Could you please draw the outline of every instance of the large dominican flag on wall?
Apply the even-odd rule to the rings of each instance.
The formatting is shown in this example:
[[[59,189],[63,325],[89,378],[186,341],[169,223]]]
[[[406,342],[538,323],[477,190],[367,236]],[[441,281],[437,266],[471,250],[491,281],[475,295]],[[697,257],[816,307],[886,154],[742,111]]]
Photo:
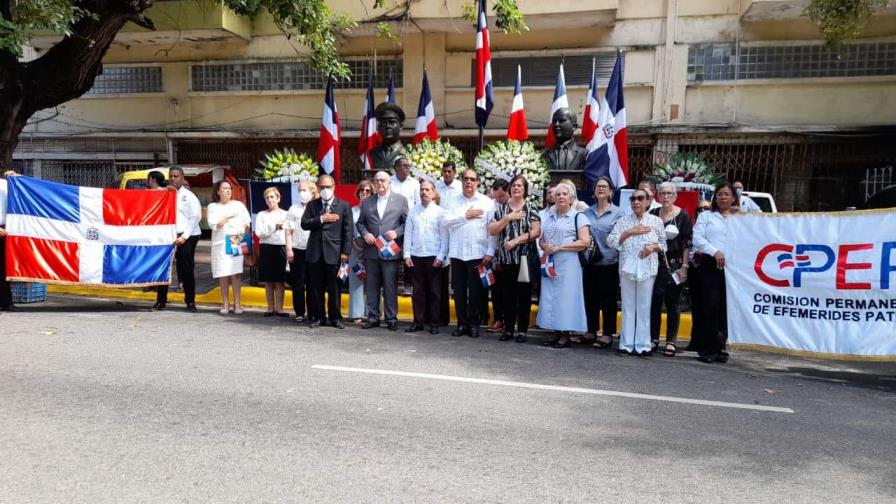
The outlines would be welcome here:
[[[479,0],[475,56],[476,68],[475,105],[475,118],[477,125],[481,128],[485,128],[489,116],[494,106],[494,92],[492,78],[489,29],[487,28],[486,11],[486,0]]]
[[[429,86],[427,73],[424,68],[421,92],[418,108],[418,112],[415,125],[415,135],[413,139],[413,144],[416,145],[426,139],[437,141],[439,137],[433,104]]]
[[[7,277],[11,280],[113,286],[146,286],[167,284],[170,279],[170,267],[176,236],[176,191],[102,189],[72,186],[21,176],[8,178],[7,233]]]

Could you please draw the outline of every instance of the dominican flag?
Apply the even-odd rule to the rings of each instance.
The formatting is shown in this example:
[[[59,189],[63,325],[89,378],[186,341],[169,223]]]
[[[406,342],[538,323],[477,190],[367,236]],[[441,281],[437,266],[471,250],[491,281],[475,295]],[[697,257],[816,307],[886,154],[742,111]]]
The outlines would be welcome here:
[[[512,106],[507,134],[507,140],[523,141],[528,139],[528,132],[523,99],[521,88],[521,68],[518,64],[518,73],[516,81]]]
[[[480,264],[477,268],[483,287],[487,289],[496,283],[494,271],[491,266],[487,264]]]
[[[381,235],[375,239],[375,245],[378,249],[381,256],[385,259],[392,259],[398,256],[401,251],[401,249],[394,240],[387,240]]]
[[[588,93],[584,114],[582,129],[582,137],[585,144],[589,144],[598,128],[598,121],[600,109],[600,105],[598,95],[597,82],[596,75],[595,60],[593,60],[591,81]]]
[[[356,263],[351,269],[352,273],[362,282],[366,281],[367,274],[365,265],[361,263]]]
[[[338,185],[340,178],[340,124],[333,92],[333,78],[330,76],[327,83],[318,148],[318,162],[325,173],[331,175]]]
[[[592,182],[601,176],[609,176],[615,187],[621,187],[627,185],[628,170],[626,116],[623,95],[623,83],[621,63],[621,51],[618,51],[616,60],[605,95],[605,100],[601,106],[598,121],[599,128],[587,145],[588,152],[584,170],[584,174],[587,180]]]
[[[553,118],[556,111],[562,108],[569,108],[568,99],[565,84],[565,77],[563,67],[561,63],[559,71],[553,99],[548,119],[549,124],[545,144],[545,148],[553,147],[556,143],[553,127]]]
[[[541,273],[542,277],[549,278],[555,278],[557,275],[553,260],[552,255],[548,254],[543,254],[540,261],[541,265]]]
[[[344,283],[348,281],[350,269],[347,262],[344,261],[340,263],[340,266],[337,272],[337,278]]]
[[[479,4],[476,41],[476,77],[475,100],[475,117],[477,125],[481,128],[485,128],[489,116],[494,104],[494,93],[492,81],[490,46],[490,39],[486,21],[486,0],[480,0]]]
[[[21,176],[8,178],[7,231],[7,276],[10,280],[54,283],[136,287],[168,284],[176,234],[176,191],[102,189],[73,186]]]
[[[372,77],[368,85],[367,94],[364,108],[365,112],[361,122],[361,129],[360,133],[358,151],[362,164],[363,170],[374,170],[373,162],[370,156],[370,151],[380,144],[382,140],[377,129],[377,121],[374,113],[375,109],[373,86]]]
[[[425,139],[435,141],[439,138],[434,109],[429,86],[427,74],[426,70],[424,69],[421,93],[418,108],[418,112],[416,120],[415,133],[412,144],[416,145]]]
[[[392,104],[396,104],[395,89],[393,70],[391,68],[389,74],[389,79],[387,91],[387,102]]]

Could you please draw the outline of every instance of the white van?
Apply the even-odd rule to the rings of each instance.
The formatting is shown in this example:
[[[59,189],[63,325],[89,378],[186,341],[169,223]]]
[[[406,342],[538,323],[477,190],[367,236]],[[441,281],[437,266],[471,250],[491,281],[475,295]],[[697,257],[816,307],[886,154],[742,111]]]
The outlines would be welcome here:
[[[764,213],[778,213],[778,212],[774,198],[771,194],[763,192],[744,191],[743,194],[749,196],[760,208]]]

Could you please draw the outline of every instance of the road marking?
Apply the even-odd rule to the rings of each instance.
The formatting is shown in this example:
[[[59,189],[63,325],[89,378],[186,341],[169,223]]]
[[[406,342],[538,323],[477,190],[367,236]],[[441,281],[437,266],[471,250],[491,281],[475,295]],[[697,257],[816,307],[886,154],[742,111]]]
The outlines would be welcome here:
[[[780,407],[706,400],[633,393],[605,390],[507,381],[412,372],[323,365],[312,365],[313,369],[369,374],[431,379],[467,383],[473,383],[531,389],[556,391],[596,395],[639,399],[708,406],[771,412],[794,414],[794,409]]]

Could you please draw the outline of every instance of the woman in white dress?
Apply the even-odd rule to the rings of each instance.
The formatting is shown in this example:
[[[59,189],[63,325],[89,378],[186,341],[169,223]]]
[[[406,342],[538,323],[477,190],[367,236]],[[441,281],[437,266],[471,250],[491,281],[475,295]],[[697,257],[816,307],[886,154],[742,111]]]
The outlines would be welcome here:
[[[352,272],[349,276],[349,318],[354,319],[354,322],[359,325],[365,322],[367,314],[366,309],[366,299],[364,286],[364,282],[360,279]],[[360,213],[360,206],[364,199],[372,195],[374,191],[371,181],[364,180],[359,183],[356,189],[356,196],[359,201],[359,205],[351,208],[353,221],[357,223]],[[352,226],[353,234],[352,250],[349,260],[349,266],[353,268],[357,264],[361,261],[360,252],[364,249],[359,239],[360,236],[355,226]]]
[[[222,296],[222,303],[221,314],[227,314],[230,310],[229,292],[232,286],[233,294],[233,313],[238,314],[242,313],[240,302],[241,276],[243,271],[243,255],[231,255],[227,253],[225,241],[230,240],[232,236],[246,233],[251,221],[250,216],[246,208],[240,201],[232,200],[232,188],[229,182],[223,180],[214,184],[213,191],[213,202],[208,206],[207,219],[212,228],[211,247],[211,266],[213,278],[218,278]]]
[[[643,189],[637,189],[629,196],[633,215],[624,216],[618,220],[607,240],[608,244],[620,251],[619,262],[622,305],[622,325],[618,353],[622,355],[633,354],[645,358],[651,354],[651,341],[650,336],[651,322],[650,317],[653,288],[658,270],[659,253],[666,250],[666,237],[663,223],[660,218],[647,212],[651,201],[649,193]]]
[[[537,324],[540,328],[554,331],[554,338],[543,345],[555,348],[565,348],[570,346],[572,333],[584,333],[587,329],[583,292],[582,269],[577,252],[587,249],[591,242],[588,219],[573,208],[574,202],[571,195],[575,193],[575,188],[565,183],[559,183],[554,190],[554,206],[547,212],[542,224],[541,238],[538,243],[544,254],[549,254],[554,266],[555,277],[541,277],[541,291]]]
[[[286,248],[285,229],[288,212],[279,207],[281,194],[276,187],[269,187],[263,193],[268,209],[260,212],[256,215],[255,232],[260,238],[260,250],[258,264],[258,281],[265,284],[265,290],[267,305],[266,317],[276,316],[289,317],[283,310],[285,288],[287,255]]]

